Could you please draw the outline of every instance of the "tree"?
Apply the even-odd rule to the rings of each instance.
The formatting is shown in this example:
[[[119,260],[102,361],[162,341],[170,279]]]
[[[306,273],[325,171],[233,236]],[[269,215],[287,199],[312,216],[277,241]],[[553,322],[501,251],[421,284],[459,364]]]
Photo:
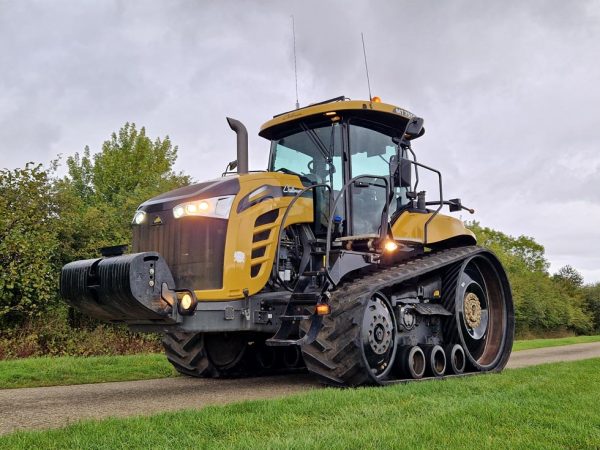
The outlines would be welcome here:
[[[507,257],[517,261],[530,271],[547,272],[549,264],[544,255],[545,250],[543,246],[535,241],[534,238],[523,235],[515,238],[499,231],[486,227],[481,227],[479,223],[475,221],[467,224],[467,225],[477,236],[479,244],[498,252]]]
[[[40,313],[49,304],[54,302],[57,282],[56,263],[57,250],[59,245],[55,230],[58,218],[56,205],[49,172],[40,165],[29,163],[24,168],[12,170],[0,170],[0,248],[0,321],[4,324],[15,324]]]
[[[599,282],[592,285],[588,285],[583,288],[586,307],[590,316],[593,321],[593,327],[596,332],[600,332],[600,282]]]
[[[151,140],[146,134],[145,127],[138,130],[134,124],[126,123],[117,133],[113,133],[110,139],[103,143],[101,152],[91,155],[90,150],[87,146],[82,155],[77,153],[67,159],[68,175],[57,183],[57,193],[61,207],[61,258],[64,263],[74,259],[95,257],[101,247],[122,244],[129,244],[131,240],[131,220],[139,204],[152,197],[190,183],[190,177],[173,171],[173,166],[177,157],[177,147],[173,146],[169,138]]]
[[[567,287],[575,290],[582,287],[584,283],[583,277],[576,269],[569,265],[566,265],[559,269],[559,270],[554,276],[553,274],[553,279]]]
[[[499,258],[506,270],[512,287],[515,309],[515,314],[518,334],[528,331],[540,332],[567,329],[580,333],[589,332],[592,326],[592,320],[586,309],[580,289],[582,280],[578,281],[577,272],[572,268],[562,270],[562,276],[549,277],[548,270],[549,264],[544,255],[544,247],[530,237],[524,236],[514,237],[490,228],[480,226],[476,221],[467,225],[476,234],[479,244],[492,250]],[[566,284],[565,279],[570,280]]]

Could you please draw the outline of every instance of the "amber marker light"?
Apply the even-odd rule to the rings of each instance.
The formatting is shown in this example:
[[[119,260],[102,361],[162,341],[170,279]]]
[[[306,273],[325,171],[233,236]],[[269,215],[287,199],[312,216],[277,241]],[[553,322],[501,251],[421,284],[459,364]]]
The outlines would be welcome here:
[[[334,111],[329,111],[331,112],[327,112],[326,111],[325,116],[335,116],[337,113]]]
[[[371,98],[371,100],[372,102],[381,103],[381,98],[377,96],[375,96]]]
[[[331,310],[329,305],[324,303],[320,303],[316,305],[315,309],[315,313],[318,315],[326,315],[330,314]]]
[[[387,252],[393,252],[398,249],[398,244],[395,242],[391,240],[387,240],[384,245],[384,250]]]

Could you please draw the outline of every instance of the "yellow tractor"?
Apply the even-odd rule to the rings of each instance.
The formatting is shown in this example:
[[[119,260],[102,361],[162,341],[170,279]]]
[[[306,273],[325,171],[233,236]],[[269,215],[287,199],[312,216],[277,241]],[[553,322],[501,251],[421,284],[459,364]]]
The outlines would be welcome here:
[[[359,102],[339,97],[275,116],[261,127],[259,135],[271,142],[268,170],[248,171],[248,134],[241,121],[226,119],[237,134],[237,157],[221,177],[162,194],[141,204],[133,216],[133,253],[120,246],[102,249],[102,257],[68,263],[61,272],[61,295],[71,304],[94,318],[128,325],[132,330],[162,333],[166,356],[180,373],[198,377],[238,377],[307,370],[329,384],[351,386],[502,370],[510,355],[514,333],[514,312],[510,286],[504,269],[492,253],[476,245],[475,236],[459,219],[439,213],[446,205],[452,213],[466,208],[459,199],[444,199],[441,172],[418,162],[410,143],[424,134],[423,120],[404,109],[373,99]],[[419,189],[419,175],[433,175],[438,192],[430,199]]]

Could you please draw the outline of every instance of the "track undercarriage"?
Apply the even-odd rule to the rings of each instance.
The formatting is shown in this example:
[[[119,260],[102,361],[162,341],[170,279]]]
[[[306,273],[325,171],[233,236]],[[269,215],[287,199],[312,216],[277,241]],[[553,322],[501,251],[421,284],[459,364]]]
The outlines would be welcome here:
[[[513,309],[511,293],[504,271],[493,254],[479,247],[469,246],[428,253],[404,263],[381,269],[373,269],[347,280],[330,293],[331,314],[325,316],[315,340],[301,346],[302,360],[298,353],[298,346],[268,347],[259,338],[249,342],[237,334],[230,339],[241,341],[234,345],[222,336],[214,340],[219,349],[230,349],[226,357],[206,340],[210,335],[170,335],[165,338],[165,347],[170,360],[180,372],[195,376],[243,376],[287,372],[305,367],[328,384],[354,386],[369,384],[384,384],[422,378],[501,370],[508,360],[513,339]],[[307,320],[300,324],[300,334],[307,332],[311,323]],[[210,357],[211,347],[222,360],[216,361]]]

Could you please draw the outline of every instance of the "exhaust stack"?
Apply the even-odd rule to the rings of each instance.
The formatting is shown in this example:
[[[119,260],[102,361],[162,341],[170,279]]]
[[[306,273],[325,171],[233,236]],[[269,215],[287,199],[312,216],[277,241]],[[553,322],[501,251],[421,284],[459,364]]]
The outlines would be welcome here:
[[[236,132],[237,136],[237,170],[238,174],[248,174],[248,135],[247,130],[243,123],[235,119],[227,117],[227,121],[231,129]]]

